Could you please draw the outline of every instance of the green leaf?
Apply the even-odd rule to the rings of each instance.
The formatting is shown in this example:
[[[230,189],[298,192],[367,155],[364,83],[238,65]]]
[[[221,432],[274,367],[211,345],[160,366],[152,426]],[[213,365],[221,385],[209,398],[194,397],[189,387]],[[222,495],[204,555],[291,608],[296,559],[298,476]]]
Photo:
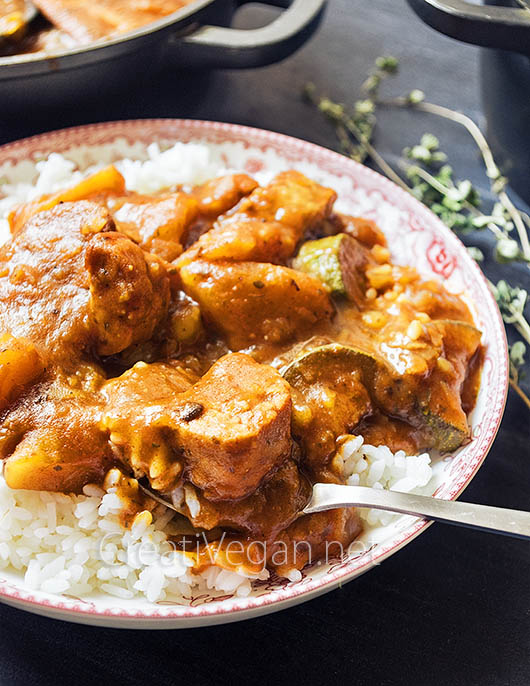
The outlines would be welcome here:
[[[422,145],[415,145],[410,149],[409,153],[409,157],[418,161],[427,162],[431,160],[432,154],[430,150],[426,147]]]
[[[407,96],[407,101],[411,104],[418,104],[425,100],[425,93],[418,89],[412,89]]]
[[[503,263],[511,262],[515,260],[519,260],[523,258],[523,256],[518,243],[514,240],[509,238],[502,238],[497,241],[495,252],[495,257],[498,262]]]
[[[431,158],[432,162],[439,163],[445,162],[447,160],[447,156],[444,152],[437,150],[432,153]]]
[[[389,74],[393,74],[397,72],[399,66],[399,62],[397,58],[393,56],[381,56],[376,58],[375,63],[376,67],[382,71]]]
[[[462,208],[462,203],[456,198],[448,195],[443,198],[442,204],[449,209],[455,211],[460,211]]]
[[[523,366],[525,362],[526,346],[523,342],[519,340],[512,345],[509,350],[509,354],[510,360],[516,369],[518,369]]]
[[[524,312],[528,297],[527,291],[518,287],[511,287],[505,280],[501,280],[493,288],[493,292],[502,314],[504,321],[510,324],[514,323],[519,318],[524,316]]]
[[[330,118],[339,120],[343,117],[345,108],[343,104],[333,102],[328,98],[324,97],[320,100],[319,107],[320,111]]]
[[[467,200],[471,194],[473,190],[473,186],[469,180],[465,180],[458,183],[458,189],[460,193],[462,199]]]
[[[470,246],[466,249],[470,255],[475,261],[480,263],[484,261],[484,255],[483,253],[478,247],[474,246]]]
[[[481,215],[473,218],[471,220],[473,227],[477,229],[481,229],[486,228],[488,224],[493,223],[497,223],[496,218],[492,215],[489,216],[485,215]]]
[[[421,145],[431,151],[437,150],[439,147],[439,141],[437,137],[430,133],[424,133],[421,139]]]
[[[373,101],[369,99],[365,99],[363,100],[359,100],[355,102],[355,112],[362,115],[371,114],[375,111],[375,105]]]

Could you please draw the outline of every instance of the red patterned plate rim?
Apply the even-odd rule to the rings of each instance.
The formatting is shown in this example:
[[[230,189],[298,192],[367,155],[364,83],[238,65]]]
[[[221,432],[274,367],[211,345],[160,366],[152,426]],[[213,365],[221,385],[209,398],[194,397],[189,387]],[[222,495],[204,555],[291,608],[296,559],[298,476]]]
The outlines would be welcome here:
[[[300,139],[267,130],[213,121],[177,119],[141,119],[119,121],[68,128],[37,135],[0,146],[0,164],[15,163],[32,158],[39,153],[64,152],[73,147],[103,145],[124,137],[130,143],[138,142],[146,144],[155,141],[204,141],[210,143],[236,142],[263,150],[271,147],[281,156],[293,162],[313,162],[332,174],[351,177],[367,187],[379,190],[386,199],[432,228],[454,252],[469,273],[481,296],[475,303],[490,327],[497,382],[492,387],[492,412],[488,418],[487,431],[480,445],[480,450],[441,497],[454,500],[469,484],[484,460],[495,438],[501,422],[508,389],[508,348],[502,318],[483,274],[458,238],[426,207],[391,181],[374,171],[335,152]],[[431,523],[419,520],[378,546],[377,552],[361,564],[351,561],[322,578],[313,579],[303,585],[293,584],[257,597],[238,598],[229,608],[220,603],[207,604],[196,607],[181,605],[163,609],[156,605],[134,609],[119,607],[99,609],[89,600],[75,603],[37,591],[30,591],[0,580],[0,600],[34,612],[85,623],[160,628],[202,625],[232,621],[281,609],[328,591],[352,579],[376,565],[401,548],[426,529]]]

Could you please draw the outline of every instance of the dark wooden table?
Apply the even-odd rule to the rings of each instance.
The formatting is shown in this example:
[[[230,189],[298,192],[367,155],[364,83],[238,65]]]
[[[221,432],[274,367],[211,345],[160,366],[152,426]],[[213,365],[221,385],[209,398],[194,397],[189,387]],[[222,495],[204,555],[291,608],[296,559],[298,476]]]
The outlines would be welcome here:
[[[527,686],[530,680],[530,548],[528,543],[435,524],[416,541],[374,570],[337,591],[290,610],[239,624],[174,632],[140,632],[100,629],[66,624],[0,606],[0,684],[132,684],[272,683],[384,685]],[[331,147],[334,138],[318,114],[300,102],[300,86],[309,78],[338,100],[353,101],[370,63],[380,54],[395,54],[401,60],[401,73],[387,89],[395,95],[419,87],[435,102],[459,109],[481,120],[478,86],[478,50],[438,35],[420,23],[402,0],[332,0],[319,36],[286,62],[262,70],[187,76],[167,73],[156,79],[146,91],[55,112],[40,112],[28,103],[28,110],[0,121],[0,142],[68,125],[112,119],[157,116],[215,119],[273,129]],[[511,393],[504,421],[492,451],[464,496],[471,501],[524,509],[530,509],[530,417],[522,402]],[[407,112],[381,116],[377,145],[390,159],[427,129],[438,134],[460,177],[470,177],[486,190],[487,186],[476,152],[466,133],[448,124]],[[269,18],[270,9],[245,8],[237,21],[246,26]],[[488,259],[484,268],[493,281],[507,272]],[[528,270],[509,267],[508,273],[529,288]],[[487,249],[487,236],[476,238]]]

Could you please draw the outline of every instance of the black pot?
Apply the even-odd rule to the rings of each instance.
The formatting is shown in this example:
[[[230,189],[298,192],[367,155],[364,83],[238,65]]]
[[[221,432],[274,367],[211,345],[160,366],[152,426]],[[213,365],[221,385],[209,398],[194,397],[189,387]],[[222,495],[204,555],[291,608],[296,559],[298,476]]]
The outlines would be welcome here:
[[[228,28],[235,10],[249,0],[196,0],[189,5],[161,20],[109,41],[100,41],[44,58],[37,54],[18,55],[0,58],[0,101],[2,109],[24,108],[25,113],[34,106],[52,106],[98,98],[113,90],[134,87],[163,67],[172,67],[176,70],[195,68],[240,68],[261,66],[281,60],[291,54],[307,40],[319,25],[327,0],[260,0],[265,4],[286,8],[272,23],[259,29],[239,30]]]
[[[485,6],[477,6],[463,0],[408,0],[409,4],[425,22],[446,35],[491,49],[482,51],[481,70],[483,104],[488,124],[488,138],[498,163],[504,173],[509,177],[511,185],[526,202],[530,203],[530,2],[526,0],[506,0],[494,3],[489,0]]]

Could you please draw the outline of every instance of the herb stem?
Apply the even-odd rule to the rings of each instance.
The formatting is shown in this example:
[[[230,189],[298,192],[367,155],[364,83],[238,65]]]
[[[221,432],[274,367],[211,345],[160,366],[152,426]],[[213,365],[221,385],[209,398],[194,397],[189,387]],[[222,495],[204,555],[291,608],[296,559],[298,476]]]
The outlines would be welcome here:
[[[524,339],[530,344],[530,325],[523,315],[519,312],[514,309],[513,307],[509,306],[509,310],[513,317],[513,325]]]
[[[421,178],[433,188],[446,197],[448,194],[448,188],[422,167],[415,165],[410,165],[403,161],[399,165],[410,172],[415,174]],[[493,222],[489,222],[487,226],[497,238],[504,238],[505,236],[504,232],[495,224]],[[475,207],[468,202],[463,203],[466,208],[477,216],[482,215]]]
[[[517,382],[512,379],[511,378],[509,382],[511,387],[523,401],[530,410],[530,399],[520,387],[517,383]]]
[[[378,151],[372,145],[368,139],[349,118],[344,118],[341,123],[342,129],[342,133],[339,126],[337,129],[342,144],[342,136],[347,137],[346,129],[352,134],[374,162],[381,170],[385,174],[405,191],[411,194],[411,189],[386,161]]]
[[[515,207],[506,192],[503,190],[498,195],[499,199],[508,212],[513,221],[520,239],[522,251],[526,259],[530,261],[530,243],[524,222],[519,212]]]
[[[355,160],[359,160],[358,152],[352,144],[348,132],[356,139],[363,152],[368,155],[384,174],[408,193],[412,193],[411,189],[386,161],[370,142],[369,136],[365,135],[355,123],[352,116],[345,111],[343,106],[334,104],[328,98],[316,98],[313,84],[307,84],[304,91],[304,96],[325,115],[333,121],[337,137],[344,151]]]
[[[486,168],[486,172],[492,183],[501,179],[501,174],[496,164],[490,147],[484,135],[478,126],[471,118],[464,114],[436,104],[424,101],[412,103],[404,96],[392,99],[378,102],[378,105],[403,107],[410,108],[442,117],[464,126],[474,140],[482,155]],[[523,218],[503,188],[497,192],[498,199],[509,215],[517,231],[524,257],[530,261],[530,242]]]

